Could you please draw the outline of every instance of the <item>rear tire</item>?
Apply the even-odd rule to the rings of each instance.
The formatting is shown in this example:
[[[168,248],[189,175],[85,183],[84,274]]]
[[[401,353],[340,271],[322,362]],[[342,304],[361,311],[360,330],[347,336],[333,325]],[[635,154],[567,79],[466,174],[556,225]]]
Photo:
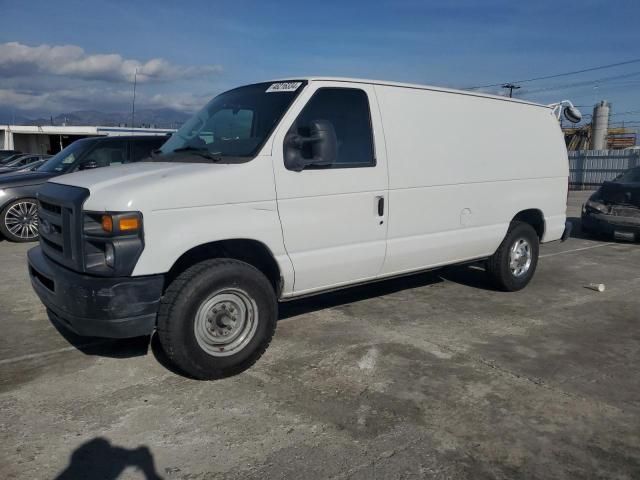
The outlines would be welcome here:
[[[536,270],[539,252],[539,239],[536,232],[532,226],[524,222],[514,221],[510,226],[507,234],[495,253],[486,261],[487,273],[493,284],[499,289],[505,291],[517,291],[523,289],[531,280]]]
[[[267,348],[275,332],[277,317],[277,300],[273,287],[264,274],[249,264],[234,259],[212,259],[194,265],[178,276],[168,287],[161,301],[157,329],[160,343],[170,361],[183,372],[195,378],[205,380],[226,377],[244,371],[255,363]]]
[[[13,201],[6,205],[0,214],[0,232],[7,240],[20,243],[37,241],[39,237],[38,228],[37,203],[36,199],[32,198],[22,198]]]

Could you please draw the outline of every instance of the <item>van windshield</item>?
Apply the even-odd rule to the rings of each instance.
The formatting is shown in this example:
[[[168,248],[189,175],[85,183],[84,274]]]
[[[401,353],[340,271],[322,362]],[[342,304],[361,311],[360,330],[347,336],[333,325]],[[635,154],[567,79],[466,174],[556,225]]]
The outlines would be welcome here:
[[[200,150],[217,157],[252,157],[256,155],[277,124],[306,83],[302,81],[284,81],[254,84],[227,91],[214,98],[204,108],[185,123],[160,149],[162,154],[188,150]]]

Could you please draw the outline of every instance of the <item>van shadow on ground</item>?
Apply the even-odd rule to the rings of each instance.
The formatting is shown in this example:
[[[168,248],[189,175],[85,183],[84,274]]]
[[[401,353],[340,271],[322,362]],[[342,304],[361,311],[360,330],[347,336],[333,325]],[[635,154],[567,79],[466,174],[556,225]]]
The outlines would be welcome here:
[[[307,298],[279,303],[279,321],[306,314],[387,295],[404,290],[425,287],[447,281],[473,288],[492,291],[496,290],[488,279],[482,261],[470,264],[456,265],[411,275],[348,288]],[[167,357],[160,344],[157,334],[129,339],[109,339],[82,337],[74,334],[52,319],[52,323],[68,342],[86,355],[99,356],[114,358],[127,358],[146,355],[150,350],[160,364],[175,374],[188,377],[185,373],[175,368]],[[573,235],[581,235],[580,228],[574,228]],[[570,221],[580,221],[575,218],[569,218]]]
[[[128,358],[147,355],[149,348],[150,340],[150,336],[145,336],[126,339],[111,339],[105,338],[80,336],[75,334],[60,324],[49,315],[50,322],[60,335],[64,337],[67,342],[86,355],[93,356],[99,356],[111,358]]]
[[[106,438],[96,437],[84,443],[74,450],[70,458],[69,465],[55,477],[55,480],[78,480],[82,479],[103,480],[115,480],[122,474],[125,469],[133,467],[138,471],[143,473],[146,480],[161,480],[162,478],[156,470],[154,459],[150,449],[146,446],[130,449],[113,445]]]
[[[398,278],[386,280],[292,301],[281,303],[279,309],[279,321],[293,317],[387,295],[404,290],[425,287],[440,283],[446,280],[475,288],[492,289],[486,278],[485,272],[476,265],[459,265]],[[161,346],[157,334],[129,339],[109,339],[78,336],[60,325],[55,320],[51,320],[52,324],[69,343],[86,355],[114,358],[128,358],[146,355],[150,351],[161,365],[177,375],[190,378],[171,363]]]
[[[381,281],[347,288],[328,293],[316,295],[311,297],[279,303],[279,320],[312,312],[327,309],[372,298],[388,295],[403,290],[422,287],[442,282],[437,271],[430,271],[409,276]]]

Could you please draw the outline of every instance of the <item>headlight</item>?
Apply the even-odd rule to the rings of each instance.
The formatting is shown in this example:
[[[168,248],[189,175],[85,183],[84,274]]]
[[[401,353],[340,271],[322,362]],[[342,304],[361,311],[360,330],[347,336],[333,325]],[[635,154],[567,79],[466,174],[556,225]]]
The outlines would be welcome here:
[[[104,252],[105,263],[108,267],[113,268],[115,265],[115,253],[113,244],[109,243],[105,243],[105,248]]]
[[[605,214],[609,213],[609,210],[607,206],[603,204],[596,201],[590,200],[589,200],[584,204],[583,211],[588,212],[601,213],[605,213]]]
[[[1,189],[0,190],[0,197],[2,197],[6,195],[6,194],[5,190]]]
[[[84,253],[85,265],[87,272],[107,276],[125,276],[130,275],[144,247],[143,228],[143,220],[141,212],[84,212]]]

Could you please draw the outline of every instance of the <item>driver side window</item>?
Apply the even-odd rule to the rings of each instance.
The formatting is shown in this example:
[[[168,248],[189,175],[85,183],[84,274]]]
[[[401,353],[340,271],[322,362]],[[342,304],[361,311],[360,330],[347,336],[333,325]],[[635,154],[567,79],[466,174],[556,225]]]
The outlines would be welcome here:
[[[79,170],[107,167],[113,165],[123,164],[127,162],[127,142],[123,140],[118,141],[112,141],[100,143],[91,151],[87,155],[78,166]]]
[[[320,123],[332,125],[337,142],[337,154],[330,165],[309,165],[304,168],[329,168],[370,167],[376,164],[369,106],[367,95],[363,90],[350,88],[320,88],[314,94],[297,118],[288,133],[306,138],[313,136],[314,125]],[[313,142],[306,142],[302,147],[301,155],[307,160],[312,157]]]

